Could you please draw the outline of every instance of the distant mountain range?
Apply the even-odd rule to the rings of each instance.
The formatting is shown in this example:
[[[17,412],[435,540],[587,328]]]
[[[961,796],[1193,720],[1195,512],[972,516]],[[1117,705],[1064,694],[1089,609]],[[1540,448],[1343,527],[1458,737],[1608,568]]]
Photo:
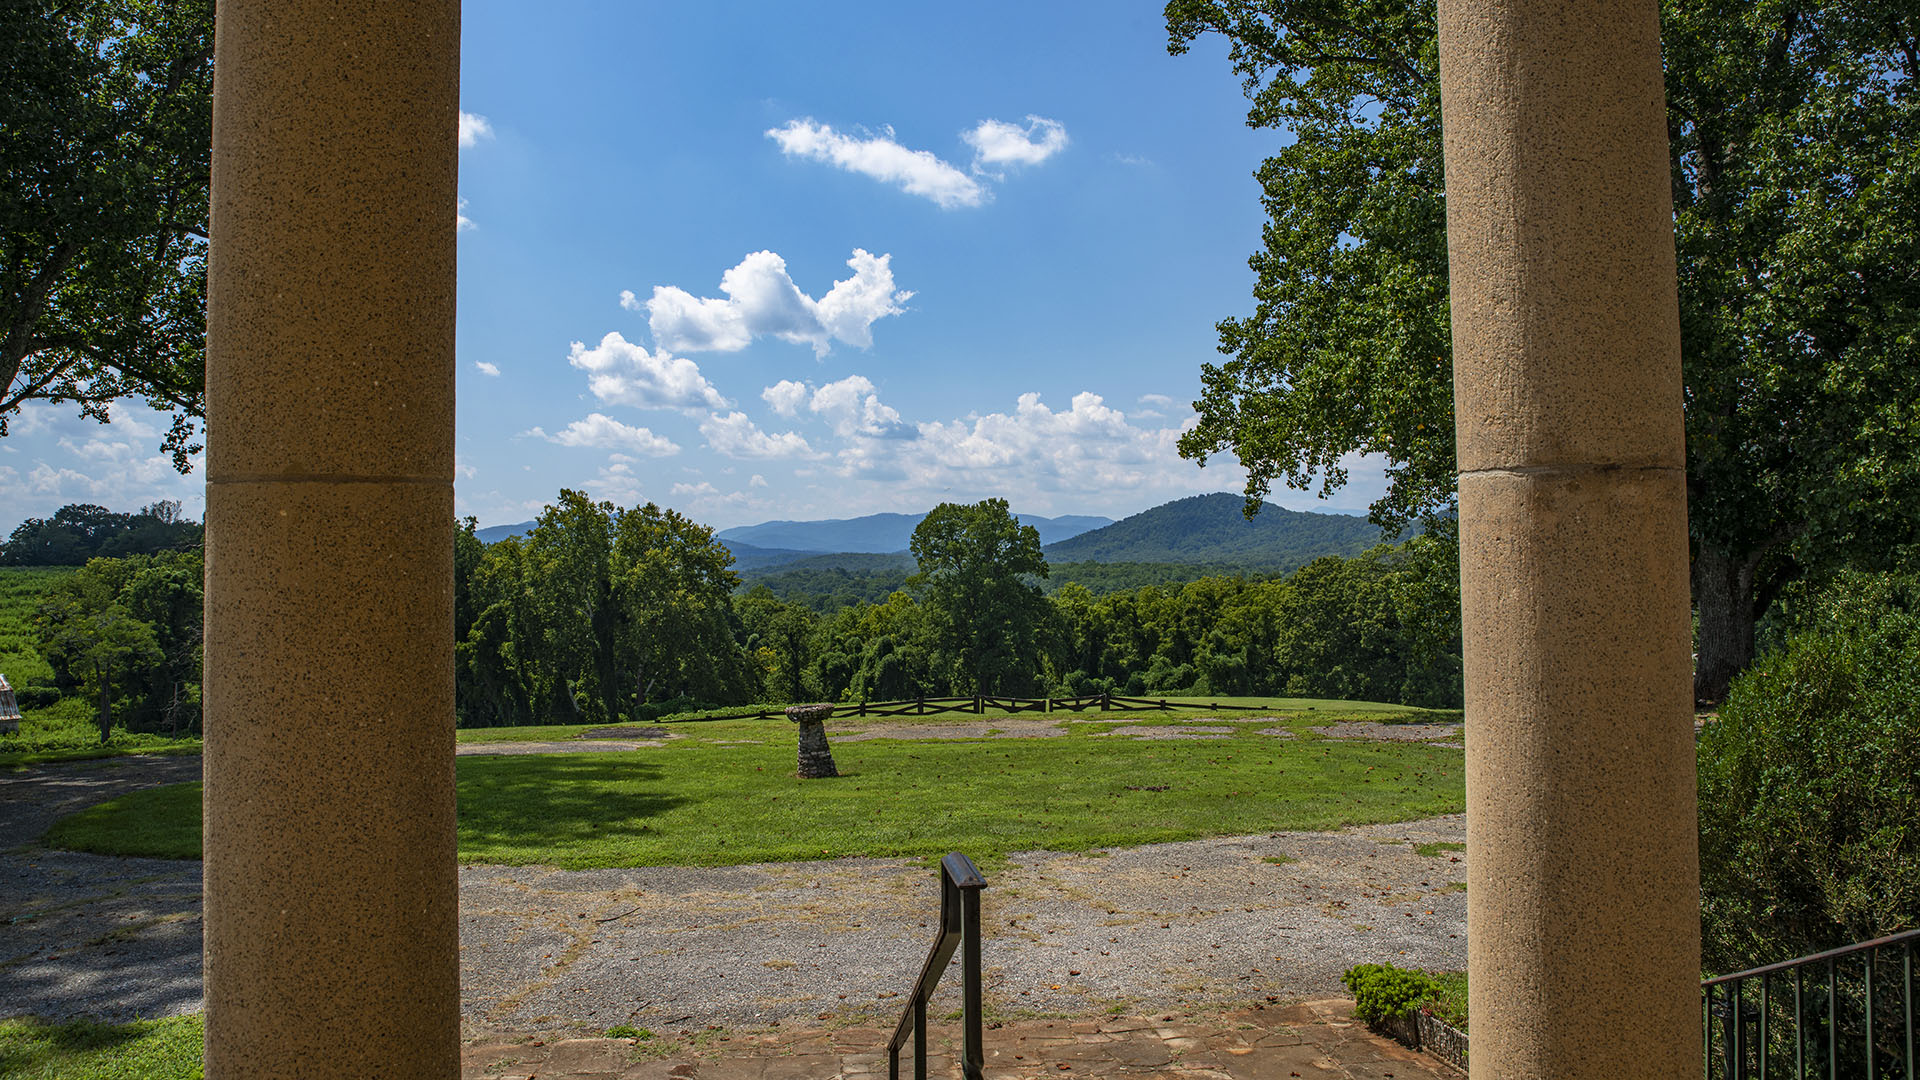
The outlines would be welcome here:
[[[893,553],[906,551],[913,533],[926,514],[881,513],[857,518],[816,521],[774,521],[722,530],[715,535],[730,546],[741,543],[764,549],[780,549],[822,553]],[[1061,541],[1113,524],[1113,519],[1093,516],[1066,516],[1055,518],[1018,514],[1021,523],[1036,528],[1044,545]]]
[[[1050,562],[1116,562],[1237,565],[1252,569],[1288,571],[1324,555],[1357,555],[1382,541],[1380,528],[1365,518],[1349,515],[1294,511],[1266,502],[1251,521],[1244,516],[1244,498],[1233,493],[1216,493],[1186,498],[1155,507],[1108,526],[1045,546],[1044,551]]]
[[[1259,571],[1288,571],[1325,555],[1355,555],[1382,541],[1378,527],[1358,516],[1294,511],[1267,502],[1251,522],[1243,516],[1244,499],[1233,493],[1217,493],[1176,500],[1117,521],[1098,516],[1019,517],[1039,532],[1047,558],[1054,563],[1147,563],[1218,567],[1230,566]],[[891,513],[813,522],[774,521],[722,530],[715,535],[734,553],[736,570],[761,574],[790,571],[912,572],[913,564],[906,551],[913,530],[925,515]],[[489,543],[532,531],[535,521],[477,529],[476,538]]]

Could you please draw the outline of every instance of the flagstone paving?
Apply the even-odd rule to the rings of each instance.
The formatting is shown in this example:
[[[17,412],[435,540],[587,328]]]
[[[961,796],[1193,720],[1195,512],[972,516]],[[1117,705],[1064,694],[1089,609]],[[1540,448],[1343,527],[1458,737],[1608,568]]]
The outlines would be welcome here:
[[[1001,1025],[985,1031],[985,1080],[1124,1077],[1169,1080],[1247,1080],[1273,1078],[1315,1080],[1458,1080],[1461,1074],[1431,1058],[1372,1033],[1352,1019],[1350,1000],[1320,999],[1289,1006],[1263,1006],[1211,1015],[1172,1013],[1084,1021],[1032,1020]],[[463,1076],[468,1080],[874,1080],[888,1076],[885,1042],[891,1028],[851,1027],[733,1034],[718,1030],[667,1034],[648,1039],[540,1039],[480,1036],[463,1048]],[[958,1025],[934,1025],[929,1032],[929,1076],[960,1077]],[[910,1045],[902,1050],[901,1075],[911,1077]]]

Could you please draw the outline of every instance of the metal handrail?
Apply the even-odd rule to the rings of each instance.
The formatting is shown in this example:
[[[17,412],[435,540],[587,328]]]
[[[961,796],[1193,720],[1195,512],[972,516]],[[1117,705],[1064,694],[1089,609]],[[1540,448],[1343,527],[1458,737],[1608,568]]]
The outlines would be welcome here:
[[[1919,929],[1701,981],[1706,1076],[1735,1080],[1776,1076],[1916,1080],[1915,957],[1920,944]],[[1791,1004],[1774,992],[1773,979],[1790,977]],[[1876,994],[1876,979],[1900,1001],[1897,1013],[1886,992]],[[1878,963],[1880,951],[1897,948],[1899,957]],[[1745,987],[1757,982],[1757,1000],[1750,1000]],[[1816,1031],[1808,1032],[1810,1011]],[[1856,956],[1860,964],[1841,964]],[[1790,1018],[1791,1036],[1783,1029]]]
[[[981,993],[981,941],[979,891],[987,884],[969,858],[959,853],[951,853],[941,861],[941,928],[912,990],[909,1004],[888,1043],[889,1080],[899,1080],[899,1051],[910,1034],[914,1041],[914,1079],[926,1079],[926,1005],[957,948],[962,952],[963,994],[963,1074],[966,1080],[981,1080],[984,1066]]]

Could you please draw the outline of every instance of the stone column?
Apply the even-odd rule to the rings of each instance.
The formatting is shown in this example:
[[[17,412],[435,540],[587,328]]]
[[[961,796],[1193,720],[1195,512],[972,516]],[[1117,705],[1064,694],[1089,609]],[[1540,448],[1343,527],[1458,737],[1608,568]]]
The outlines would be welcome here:
[[[1656,0],[1441,0],[1439,13],[1455,369],[1466,669],[1472,1071],[1475,1078],[1685,1078],[1700,1075],[1698,903],[1682,403],[1670,186]]]
[[[218,13],[208,313],[205,882],[206,1067],[208,1077],[457,1077],[459,1006],[452,735],[451,568],[459,0],[221,0]]]

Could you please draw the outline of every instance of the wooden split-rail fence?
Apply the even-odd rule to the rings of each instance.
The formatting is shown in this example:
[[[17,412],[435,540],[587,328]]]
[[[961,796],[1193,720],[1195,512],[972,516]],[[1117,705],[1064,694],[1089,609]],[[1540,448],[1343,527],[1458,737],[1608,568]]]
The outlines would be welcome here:
[[[1097,711],[1106,712],[1186,710],[1190,709],[1271,711],[1270,707],[1239,704],[1125,697],[1108,694],[1072,697],[1030,697],[987,695],[968,697],[923,697],[890,701],[836,703],[835,716],[843,717],[924,716],[946,714],[979,714],[992,710],[1015,714],[1025,712],[1039,713]],[[765,707],[756,709],[679,719],[667,718],[660,722],[683,722],[784,717],[784,707]]]

